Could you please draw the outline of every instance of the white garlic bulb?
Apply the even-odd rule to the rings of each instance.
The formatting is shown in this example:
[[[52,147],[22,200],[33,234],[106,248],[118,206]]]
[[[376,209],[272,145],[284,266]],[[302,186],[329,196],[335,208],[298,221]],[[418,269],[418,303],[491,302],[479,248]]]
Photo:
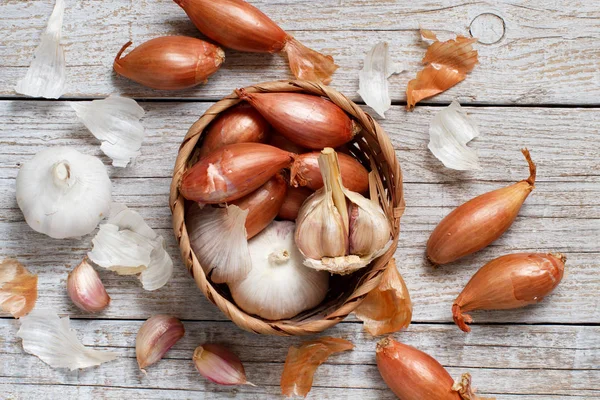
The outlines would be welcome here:
[[[83,154],[74,149],[66,147],[52,147],[39,152],[30,160],[22,164],[16,179],[16,194],[17,202],[29,226],[36,231],[58,239],[84,236],[92,232],[109,211],[111,203],[111,183],[105,166],[97,157]]]
[[[345,188],[342,183],[337,155],[333,149],[325,148],[319,158],[319,164],[325,185],[306,200],[298,214],[295,239],[299,249],[306,258],[304,265],[317,270],[323,270],[336,274],[348,274],[366,266],[374,259],[386,252],[392,244],[390,223],[376,199],[370,200]]]
[[[249,241],[249,249],[252,267],[245,279],[229,284],[233,299],[240,308],[249,313],[271,320],[290,318],[321,303],[325,297],[328,289],[329,279],[328,273],[307,268],[303,264],[303,257],[300,253],[294,241],[295,223],[288,221],[274,221],[258,235]]]

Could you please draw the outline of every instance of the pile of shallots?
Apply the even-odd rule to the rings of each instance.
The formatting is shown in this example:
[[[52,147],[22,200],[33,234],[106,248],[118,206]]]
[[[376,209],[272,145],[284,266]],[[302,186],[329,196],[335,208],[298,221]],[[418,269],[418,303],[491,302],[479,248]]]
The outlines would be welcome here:
[[[244,102],[219,115],[204,131],[201,144],[193,158],[198,160],[185,172],[180,184],[180,194],[194,203],[187,209],[186,224],[193,251],[204,273],[215,284],[227,284],[237,305],[246,312],[270,320],[286,319],[319,305],[328,294],[330,274],[348,274],[366,266],[390,248],[392,242],[390,222],[379,204],[375,181],[364,167],[343,148],[362,128],[340,108],[323,97],[294,93],[250,93],[242,89],[236,92]],[[363,197],[370,190],[371,198]]]

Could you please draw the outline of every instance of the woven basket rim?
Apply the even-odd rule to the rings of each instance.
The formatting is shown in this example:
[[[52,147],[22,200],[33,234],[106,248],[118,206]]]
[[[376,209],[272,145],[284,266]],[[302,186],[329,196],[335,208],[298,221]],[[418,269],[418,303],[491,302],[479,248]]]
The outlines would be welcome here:
[[[387,177],[389,204],[381,204],[392,224],[393,236],[392,246],[384,255],[373,261],[358,285],[343,303],[322,318],[302,321],[268,321],[246,313],[225,297],[208,281],[198,260],[192,250],[185,222],[185,200],[179,192],[179,184],[203,131],[220,113],[241,102],[235,91],[210,107],[189,129],[180,147],[175,164],[170,190],[169,204],[173,218],[173,229],[186,267],[207,299],[217,306],[226,316],[242,329],[255,333],[281,335],[306,335],[318,333],[340,322],[357,307],[368,293],[379,285],[383,271],[396,250],[399,236],[399,222],[405,206],[403,194],[401,169],[390,139],[377,122],[357,105],[333,88],[318,83],[298,80],[283,80],[258,84],[244,88],[248,93],[287,92],[297,92],[325,97],[341,108],[355,119],[376,143],[380,150],[376,157],[385,162],[391,172]],[[371,165],[374,170],[378,164],[371,158]],[[378,170],[378,184],[383,184]]]

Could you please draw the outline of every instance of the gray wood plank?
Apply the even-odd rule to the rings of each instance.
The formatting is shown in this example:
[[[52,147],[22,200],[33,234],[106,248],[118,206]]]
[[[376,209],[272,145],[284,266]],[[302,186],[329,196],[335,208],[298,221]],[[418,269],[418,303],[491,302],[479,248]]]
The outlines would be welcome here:
[[[454,33],[468,35],[470,29],[484,41],[477,46],[480,55],[480,63],[466,81],[431,101],[448,102],[455,97],[470,103],[514,104],[598,104],[599,89],[597,71],[600,66],[600,54],[595,44],[599,36],[598,10],[589,2],[563,2],[552,7],[542,0],[529,1],[525,7],[510,1],[460,3],[452,0],[419,2],[361,0],[352,2],[322,1],[316,5],[310,2],[256,0],[251,1],[292,34],[309,46],[333,55],[340,66],[332,86],[357,99],[358,75],[365,54],[377,41],[388,40],[394,58],[406,64],[408,72],[391,78],[391,93],[395,101],[403,101],[406,84],[420,68],[425,47],[419,41],[418,26],[436,30],[444,34]],[[176,34],[201,36],[179,7],[170,0],[135,2],[117,0],[109,2],[94,0],[67,6],[63,38],[67,56],[69,87],[66,97],[96,97],[118,92],[137,97],[219,99],[236,87],[277,79],[286,79],[291,75],[282,57],[227,51],[227,60],[221,71],[211,79],[208,85],[185,91],[169,92],[150,90],[116,76],[112,70],[112,61],[120,47],[130,39],[137,44],[159,35]],[[25,72],[51,10],[52,0],[38,0],[29,2],[5,1],[0,6],[0,96],[15,96],[13,86]]]

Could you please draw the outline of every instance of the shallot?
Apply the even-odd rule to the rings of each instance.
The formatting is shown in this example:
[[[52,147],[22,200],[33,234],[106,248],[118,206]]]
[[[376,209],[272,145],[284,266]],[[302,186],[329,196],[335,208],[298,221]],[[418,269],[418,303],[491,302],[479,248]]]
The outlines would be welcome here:
[[[323,187],[323,180],[319,166],[319,161],[320,152],[310,152],[298,156],[291,173],[291,181],[294,186],[305,186],[311,190],[315,191]],[[359,193],[364,193],[368,191],[369,187],[369,181],[368,172],[365,167],[352,156],[342,153],[338,153],[338,158],[342,182],[347,189]]]
[[[274,22],[257,8],[242,0],[174,0],[186,13],[195,26],[204,34],[213,40],[227,47],[241,51],[265,53],[286,53],[293,74],[299,79],[314,81],[320,81],[327,85],[331,80],[331,76],[338,67],[331,56],[326,56],[304,46],[300,42],[284,31]]]
[[[443,219],[433,231],[427,243],[427,257],[433,264],[446,264],[484,248],[497,239],[511,226],[524,202],[533,189],[536,177],[536,165],[532,162],[528,149],[523,149],[522,151],[529,165],[530,174],[529,178],[507,187],[483,194],[465,203],[454,210]]]
[[[282,219],[286,220],[295,221],[298,215],[299,211],[304,201],[314,192],[304,187],[294,188],[296,187],[289,187],[283,202],[277,216]]]
[[[466,324],[472,322],[472,318],[464,313],[475,310],[488,310],[511,309],[523,307],[540,302],[557,287],[563,277],[566,258],[563,254],[517,253],[496,258],[482,267],[471,279],[453,304],[452,311],[454,320],[461,330],[470,333],[470,327]]]
[[[216,204],[237,200],[255,190],[265,183],[282,168],[289,167],[293,162],[295,155],[272,146],[258,143],[239,143],[225,146],[211,153],[199,161],[184,174],[180,186],[180,192],[187,199],[201,203]]]
[[[239,98],[247,101],[261,113],[265,118],[276,130],[280,134],[297,144],[307,148],[320,150],[326,147],[338,147],[350,141],[362,128],[339,107],[330,101],[318,96],[295,93],[251,93],[239,88],[236,92]]]
[[[175,90],[189,88],[202,83],[206,83],[208,78],[218,70],[225,59],[225,55],[222,49],[214,45],[196,38],[181,36],[165,36],[150,40],[140,45],[124,57],[120,56],[132,43],[131,41],[125,44],[118,53],[114,61],[113,68],[119,74],[145,86],[156,89],[167,90]]]

